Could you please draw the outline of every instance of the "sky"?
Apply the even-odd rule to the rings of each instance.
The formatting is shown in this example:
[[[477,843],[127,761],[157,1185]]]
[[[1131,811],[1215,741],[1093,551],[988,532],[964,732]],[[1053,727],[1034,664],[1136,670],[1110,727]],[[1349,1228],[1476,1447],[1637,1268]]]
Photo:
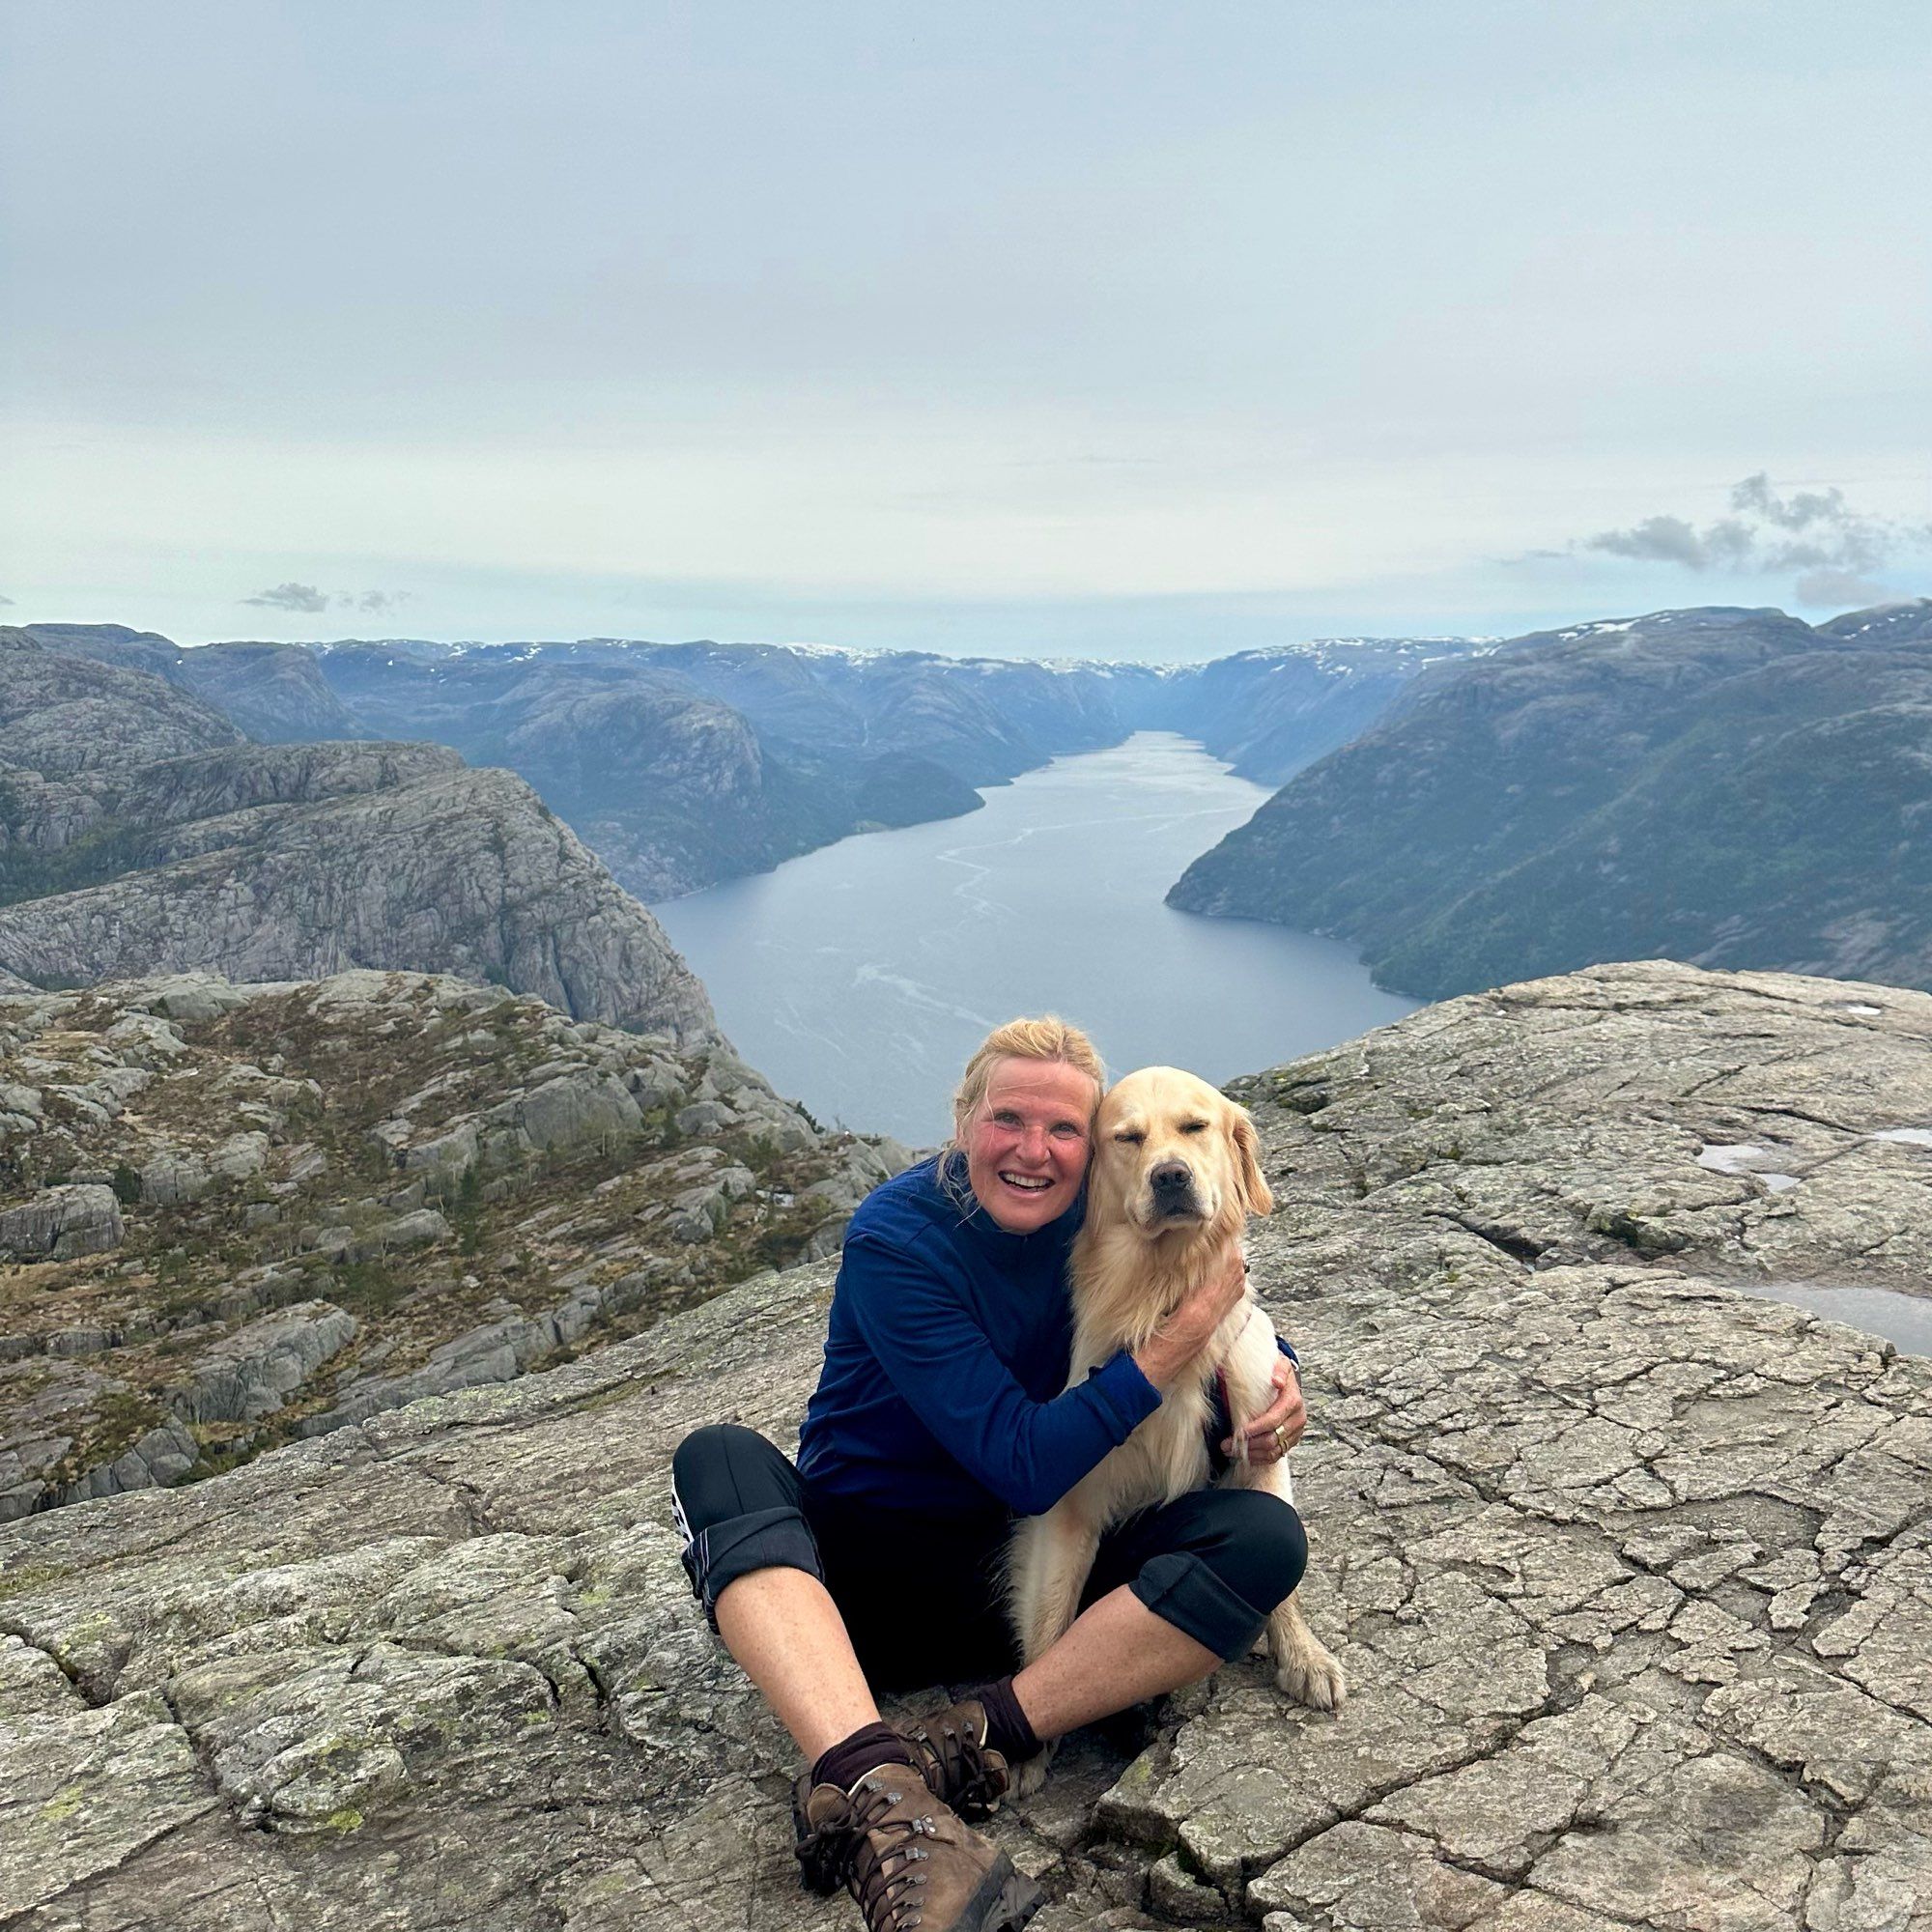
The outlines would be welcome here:
[[[1922,0],[1537,0],[1533,2],[1139,0],[453,4],[453,0],[65,0],[0,9],[0,620],[120,622],[179,638],[718,638],[1178,660],[1332,634],[1495,634],[1689,604],[1778,605],[1804,616],[1932,590],[1932,132],[1922,106],[1932,18]]]

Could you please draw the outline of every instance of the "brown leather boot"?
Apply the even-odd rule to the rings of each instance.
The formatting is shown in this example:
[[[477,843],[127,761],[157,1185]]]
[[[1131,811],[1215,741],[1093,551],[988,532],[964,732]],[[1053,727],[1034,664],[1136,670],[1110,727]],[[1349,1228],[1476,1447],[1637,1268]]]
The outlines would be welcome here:
[[[829,1783],[794,1795],[794,1808],[804,1828],[797,1850],[805,1871],[843,1883],[861,1906],[868,1932],[1016,1932],[1038,1911],[1043,1896],[996,1846],[968,1829],[908,1768],[890,1764],[863,1776],[849,1794]]]
[[[986,1747],[987,1719],[983,1705],[977,1698],[956,1703],[898,1730],[918,1760],[928,1789],[963,1818],[979,1822],[993,1813],[1010,1784],[1009,1770],[1005,1756]]]

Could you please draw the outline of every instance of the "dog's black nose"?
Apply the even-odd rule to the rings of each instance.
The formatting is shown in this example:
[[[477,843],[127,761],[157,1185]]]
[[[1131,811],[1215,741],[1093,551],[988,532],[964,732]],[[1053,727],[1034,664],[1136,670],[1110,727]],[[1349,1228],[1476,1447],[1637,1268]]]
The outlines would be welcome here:
[[[1150,1176],[1150,1183],[1156,1198],[1187,1195],[1191,1189],[1193,1179],[1192,1170],[1182,1161],[1171,1161],[1156,1167]]]

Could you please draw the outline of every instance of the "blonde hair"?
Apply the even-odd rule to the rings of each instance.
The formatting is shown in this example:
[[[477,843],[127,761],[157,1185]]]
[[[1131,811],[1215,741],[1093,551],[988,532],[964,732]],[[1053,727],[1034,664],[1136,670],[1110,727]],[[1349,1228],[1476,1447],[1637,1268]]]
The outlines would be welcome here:
[[[1051,1013],[1015,1018],[993,1030],[970,1057],[953,1098],[953,1135],[941,1156],[939,1174],[942,1185],[966,1209],[973,1204],[967,1181],[963,1137],[965,1125],[983,1101],[994,1070],[1005,1060],[1017,1059],[1068,1065],[1094,1080],[1095,1108],[1106,1086],[1106,1067],[1091,1039],[1081,1029]]]

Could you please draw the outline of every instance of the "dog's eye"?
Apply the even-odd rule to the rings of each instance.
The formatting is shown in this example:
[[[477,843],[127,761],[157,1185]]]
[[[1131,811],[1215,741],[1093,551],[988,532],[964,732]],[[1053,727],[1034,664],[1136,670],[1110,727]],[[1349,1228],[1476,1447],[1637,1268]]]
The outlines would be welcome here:
[[[1205,1121],[1194,1121],[1183,1123],[1180,1128],[1181,1133],[1191,1135],[1206,1131],[1208,1124]]]
[[[1145,1132],[1140,1130],[1122,1130],[1116,1133],[1114,1138],[1118,1144],[1132,1146],[1142,1145],[1146,1138]]]

